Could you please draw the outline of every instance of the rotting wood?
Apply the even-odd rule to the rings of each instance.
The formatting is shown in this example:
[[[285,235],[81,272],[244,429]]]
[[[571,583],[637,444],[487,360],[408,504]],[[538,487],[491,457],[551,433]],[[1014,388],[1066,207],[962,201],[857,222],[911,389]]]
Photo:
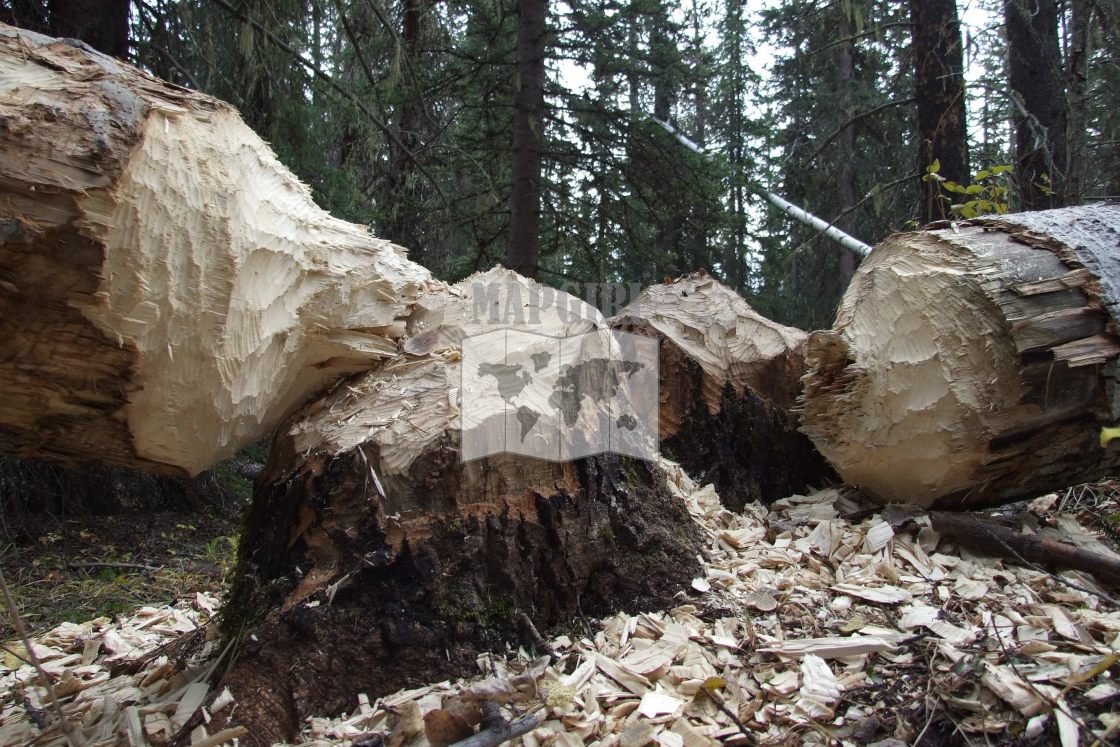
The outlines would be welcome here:
[[[0,24],[0,278],[0,451],[66,462],[99,461],[166,473],[196,473],[268,432],[305,399],[340,378],[394,356],[413,302],[434,283],[426,270],[407,260],[402,249],[370,235],[365,227],[335,219],[314,204],[308,191],[227,104],[161,81],[90,48]]]
[[[802,427],[846,482],[861,487],[876,500],[946,508],[969,508],[1006,502],[1093,479],[1120,470],[1120,448],[1102,448],[1098,442],[1099,429],[1120,419],[1116,375],[1120,344],[1115,313],[1120,296],[1120,206],[1109,204],[977,219],[889,237],[863,263],[841,303],[833,329],[810,335]]]

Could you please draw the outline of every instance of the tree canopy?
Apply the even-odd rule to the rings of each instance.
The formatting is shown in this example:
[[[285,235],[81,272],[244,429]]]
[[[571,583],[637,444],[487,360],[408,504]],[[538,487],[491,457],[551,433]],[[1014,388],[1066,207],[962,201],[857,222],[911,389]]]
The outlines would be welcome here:
[[[79,37],[103,51],[130,59],[162,78],[231,101],[329,210],[407,248],[412,257],[449,281],[500,262],[606,305],[602,283],[648,284],[704,267],[778,320],[805,327],[825,327],[860,257],[769,207],[763,196],[770,190],[869,244],[926,221],[1083,202],[1120,195],[1120,121],[1117,106],[1119,0],[1072,0],[1066,3],[980,3],[782,0],[475,0],[111,0],[3,0],[2,20],[46,33]]]

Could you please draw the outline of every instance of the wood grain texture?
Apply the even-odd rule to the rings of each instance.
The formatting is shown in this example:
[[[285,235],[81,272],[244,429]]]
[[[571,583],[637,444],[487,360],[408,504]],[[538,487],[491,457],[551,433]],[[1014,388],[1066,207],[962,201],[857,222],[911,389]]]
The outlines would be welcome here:
[[[422,292],[438,285],[398,247],[370,236],[364,227],[336,220],[316,206],[308,192],[228,105],[163,82],[81,45],[3,26],[0,33],[0,388],[9,393],[0,404],[0,449],[21,455],[74,462],[94,460],[170,473],[195,473],[266,433],[303,400],[345,375],[369,368],[396,353],[405,318]]]
[[[983,219],[889,238],[866,259],[842,302],[834,329],[811,335],[805,384],[804,429],[845,480],[861,487],[880,501],[961,508],[1000,503],[1106,475],[1120,466],[1120,450],[1099,447],[1099,428],[1118,419],[1114,374],[1120,347],[1114,312],[1120,268],[1119,206],[1101,205]]]

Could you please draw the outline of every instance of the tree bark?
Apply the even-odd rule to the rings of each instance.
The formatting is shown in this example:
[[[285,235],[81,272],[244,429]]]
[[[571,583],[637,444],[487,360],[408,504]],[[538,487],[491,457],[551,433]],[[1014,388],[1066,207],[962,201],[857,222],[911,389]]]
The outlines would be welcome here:
[[[971,181],[966,124],[962,41],[955,0],[910,0],[915,78],[915,97],[917,104],[918,152],[918,173],[925,174],[932,163],[940,161],[939,176],[965,186]],[[942,201],[935,180],[919,181],[919,216],[923,224],[935,219],[948,218],[947,205]]]
[[[1087,94],[1089,86],[1089,31],[1095,0],[1071,0],[1070,7],[1069,40],[1066,57],[1067,92],[1069,109],[1068,122],[1068,168],[1064,187],[1066,204],[1081,204],[1088,185],[1088,155],[1086,151],[1088,139],[1089,103]]]
[[[1005,4],[1005,25],[1008,43],[1008,73],[1016,136],[1016,162],[1022,209],[1035,210],[1058,207],[1063,204],[1064,177],[1067,166],[1067,106],[1058,34],[1058,12],[1056,0],[1008,0]]]
[[[853,122],[852,90],[855,78],[854,55],[854,41],[846,41],[838,46],[836,100],[839,111],[839,122],[844,123],[838,137],[839,155],[836,165],[836,184],[839,213],[845,216],[834,221],[839,229],[847,233],[851,233],[851,221],[846,213],[856,204],[855,172],[853,161],[855,157],[855,126]],[[839,244],[832,244],[837,256],[837,285],[834,297],[839,297],[849,285],[858,263],[858,257],[849,249]],[[853,38],[855,31],[849,10],[842,6],[840,14],[841,22],[841,36]]]
[[[402,249],[369,236],[365,228],[332,218],[312,203],[309,193],[228,105],[159,81],[103,55],[32,33],[0,26],[0,183],[0,388],[9,393],[0,404],[0,451],[67,462],[98,461],[164,473],[193,474],[267,433],[307,397],[340,378],[397,355],[397,341],[414,302],[432,282],[427,271],[405,259]]]
[[[1120,419],[1114,382],[1120,346],[1113,309],[1120,298],[1120,268],[1115,259],[1120,243],[1120,208],[1109,204],[980,219],[937,230],[895,235],[878,246],[860,268],[842,302],[834,329],[810,336],[803,427],[845,481],[861,487],[878,501],[967,508],[1010,501],[1113,473],[1120,465],[1120,449],[1100,447],[1100,427]]]
[[[517,67],[512,133],[512,191],[510,201],[510,234],[509,263],[511,268],[525,277],[537,277],[540,248],[541,181],[544,118],[544,101],[547,0],[518,0]]]

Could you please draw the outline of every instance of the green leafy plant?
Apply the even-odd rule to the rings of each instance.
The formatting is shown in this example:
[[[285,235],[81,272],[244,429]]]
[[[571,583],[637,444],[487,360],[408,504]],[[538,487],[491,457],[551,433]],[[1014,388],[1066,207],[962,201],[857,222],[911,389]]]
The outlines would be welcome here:
[[[929,166],[921,179],[925,182],[934,182],[938,187],[938,198],[948,204],[949,209],[955,217],[967,219],[989,214],[1006,214],[1009,208],[1009,188],[1003,175],[1013,170],[1013,166],[1005,164],[997,165],[978,171],[972,178],[970,184],[965,185],[946,179],[939,174],[941,164],[936,158]],[[959,202],[953,202],[953,195],[961,195],[964,199]]]

